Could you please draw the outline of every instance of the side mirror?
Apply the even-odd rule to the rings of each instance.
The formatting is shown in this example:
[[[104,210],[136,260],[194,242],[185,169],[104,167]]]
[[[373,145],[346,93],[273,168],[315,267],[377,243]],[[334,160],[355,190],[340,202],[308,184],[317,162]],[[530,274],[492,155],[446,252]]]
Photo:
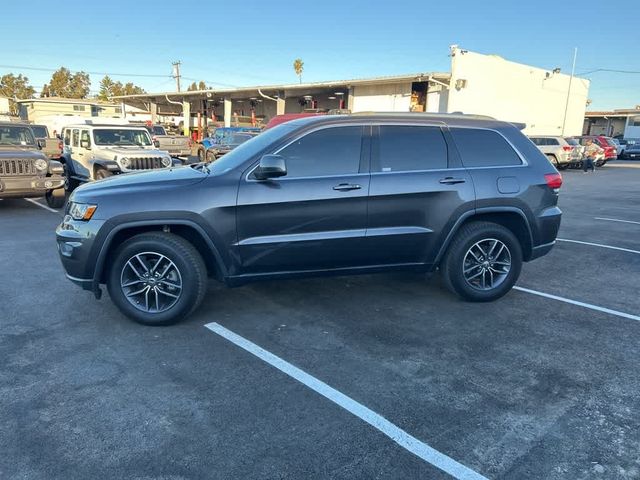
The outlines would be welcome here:
[[[265,180],[271,178],[275,178],[287,175],[286,163],[283,156],[272,154],[267,154],[262,157],[258,166],[254,172],[255,177],[259,180]]]
[[[90,142],[87,140],[81,140],[80,144],[81,148],[88,149],[90,149]]]
[[[38,139],[37,141],[37,145],[38,149],[42,150],[46,145],[46,141],[42,139]]]

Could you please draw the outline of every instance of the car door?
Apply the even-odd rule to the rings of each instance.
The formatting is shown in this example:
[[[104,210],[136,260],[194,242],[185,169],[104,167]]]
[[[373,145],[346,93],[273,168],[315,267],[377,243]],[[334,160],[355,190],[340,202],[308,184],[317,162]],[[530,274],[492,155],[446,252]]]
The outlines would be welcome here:
[[[70,137],[70,153],[69,157],[72,162],[72,167],[77,177],[91,178],[91,172],[86,155],[87,155],[88,151],[80,146],[80,128],[72,128]]]
[[[276,152],[286,160],[287,176],[260,181],[250,172],[240,180],[237,204],[237,222],[238,244],[243,274],[335,269],[358,266],[363,264],[363,244],[366,228],[367,196],[370,178],[368,170],[369,138],[370,127],[347,125],[325,126],[303,134]]]
[[[382,265],[403,264],[430,264],[438,252],[442,233],[450,229],[454,221],[465,211],[473,208],[475,199],[473,183],[469,174],[460,164],[456,153],[450,154],[445,127],[438,125],[418,125],[385,124],[374,127],[371,160],[371,178],[366,241],[369,262]]]

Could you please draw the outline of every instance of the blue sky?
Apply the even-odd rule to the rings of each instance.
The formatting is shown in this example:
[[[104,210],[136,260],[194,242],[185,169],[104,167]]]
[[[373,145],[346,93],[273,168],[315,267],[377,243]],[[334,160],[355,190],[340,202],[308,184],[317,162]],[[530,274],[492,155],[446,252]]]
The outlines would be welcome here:
[[[315,81],[449,70],[448,45],[455,44],[476,52],[497,54],[509,60],[551,69],[557,66],[569,74],[574,47],[578,47],[577,73],[600,69],[640,71],[640,0],[619,0],[612,5],[592,0],[519,1],[461,0],[438,2],[391,0],[253,1],[158,1],[108,0],[104,2],[31,0],[27,3],[11,0],[2,3],[2,45],[0,73],[25,73],[39,90],[53,72],[4,67],[8,65],[48,69],[64,65],[72,70],[134,74],[112,77],[122,81],[133,81],[149,91],[172,91],[175,85],[170,76],[172,60],[182,60],[183,85],[194,79],[225,86],[293,83],[298,81],[291,66],[294,59],[301,56],[305,64],[303,81]],[[640,104],[640,74],[596,72],[585,76],[591,80],[591,109],[625,108]],[[97,90],[101,75],[92,75],[92,90]]]

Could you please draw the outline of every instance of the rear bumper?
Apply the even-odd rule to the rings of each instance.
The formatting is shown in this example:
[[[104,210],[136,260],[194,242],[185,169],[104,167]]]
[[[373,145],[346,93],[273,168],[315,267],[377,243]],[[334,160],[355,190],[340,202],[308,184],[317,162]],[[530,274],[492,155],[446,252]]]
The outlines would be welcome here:
[[[551,242],[546,244],[536,246],[532,249],[531,256],[528,260],[534,260],[543,256],[550,252],[554,245],[555,245],[556,241],[555,240]]]
[[[536,219],[537,233],[534,237],[535,241],[531,251],[531,256],[526,260],[532,260],[540,257],[548,253],[552,248],[556,241],[561,221],[562,211],[556,205],[542,210]]]

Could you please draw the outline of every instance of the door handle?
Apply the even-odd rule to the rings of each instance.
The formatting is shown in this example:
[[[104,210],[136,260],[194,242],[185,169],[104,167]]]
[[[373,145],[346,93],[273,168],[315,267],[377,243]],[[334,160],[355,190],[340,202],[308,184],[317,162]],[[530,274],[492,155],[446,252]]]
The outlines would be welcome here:
[[[342,183],[333,187],[334,190],[341,191],[347,191],[361,189],[361,185],[356,184]]]
[[[466,180],[462,178],[446,177],[444,178],[439,180],[439,183],[442,184],[452,185],[453,184],[465,183],[467,181]]]

